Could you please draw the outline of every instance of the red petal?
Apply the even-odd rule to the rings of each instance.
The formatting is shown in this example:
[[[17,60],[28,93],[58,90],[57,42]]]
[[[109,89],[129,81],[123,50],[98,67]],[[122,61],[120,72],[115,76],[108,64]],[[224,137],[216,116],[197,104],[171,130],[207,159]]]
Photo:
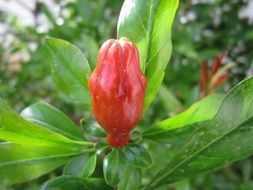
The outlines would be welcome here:
[[[218,56],[216,58],[212,66],[211,76],[215,75],[220,68],[222,61],[227,55],[227,52],[224,52],[222,53]]]
[[[216,90],[219,85],[220,85],[225,81],[229,79],[229,75],[227,74],[225,75],[223,75],[218,78],[212,86],[211,90],[212,92]]]
[[[205,61],[203,59],[200,63],[201,72],[200,81],[200,88],[201,92],[204,92],[204,94],[207,93],[210,80],[209,79],[209,69]]]

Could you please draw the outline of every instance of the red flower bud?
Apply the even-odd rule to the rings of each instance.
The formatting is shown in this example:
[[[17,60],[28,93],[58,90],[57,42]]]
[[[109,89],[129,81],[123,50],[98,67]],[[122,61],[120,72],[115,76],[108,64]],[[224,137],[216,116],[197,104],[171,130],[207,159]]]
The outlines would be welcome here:
[[[141,70],[140,67],[138,50],[136,46],[126,38],[122,38],[118,40],[111,39],[105,42],[100,49],[96,68],[91,75],[89,81],[89,87],[91,94],[92,110],[97,122],[106,130],[108,142],[112,147],[122,147],[129,141],[129,133],[137,124],[142,114],[146,87],[146,79]]]

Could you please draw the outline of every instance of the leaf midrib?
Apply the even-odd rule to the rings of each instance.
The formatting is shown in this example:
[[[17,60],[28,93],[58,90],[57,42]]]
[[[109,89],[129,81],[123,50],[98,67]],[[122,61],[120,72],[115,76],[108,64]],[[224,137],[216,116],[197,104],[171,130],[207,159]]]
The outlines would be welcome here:
[[[69,140],[84,140],[82,139],[81,138],[77,136],[72,134],[68,131],[67,132],[62,129],[59,128],[54,126],[53,125],[46,122],[40,120],[33,117],[26,117],[26,119],[30,119],[28,120],[37,124],[46,125],[50,126],[56,130],[57,131],[58,131],[57,133],[61,132],[63,136],[67,138],[72,138]]]
[[[154,18],[152,18],[153,7],[154,3],[153,5],[153,0],[150,0],[150,7],[149,12],[147,30],[147,36],[148,40],[146,49],[145,53],[146,51],[145,60],[145,72],[146,74],[146,69],[149,57],[150,47],[151,47],[150,43],[151,41],[152,27],[154,22]]]
[[[4,167],[10,165],[19,164],[17,163],[26,164],[30,162],[37,161],[41,161],[46,160],[44,161],[63,158],[77,156],[82,154],[82,152],[79,153],[65,154],[54,155],[52,156],[38,157],[40,158],[24,159],[18,160],[3,162],[5,163],[0,163],[0,167]]]
[[[166,41],[161,45],[160,49],[158,49],[155,53],[155,54],[150,57],[149,54],[150,56],[151,47],[150,42],[152,38],[149,37],[152,35],[153,30],[152,29],[154,28],[152,28],[154,21],[155,21],[155,16],[154,16],[153,16],[154,18],[152,20],[151,25],[148,26],[151,27],[150,34],[148,34],[149,39],[148,44],[147,58],[147,62],[146,64],[148,65],[152,63],[154,58],[156,57],[154,56],[157,56],[161,50],[165,47],[167,42]],[[175,0],[172,1],[174,2],[170,4],[173,4],[171,5],[172,11],[175,4]],[[154,15],[157,15],[156,14],[157,10],[158,11],[160,4],[159,4],[156,11],[155,10]],[[152,1],[151,6],[152,8],[153,4],[153,0],[150,1]],[[150,17],[152,16],[152,14],[151,15],[152,11],[150,11]],[[164,71],[164,69],[161,69],[159,70]],[[162,1],[158,2],[161,3],[161,2]],[[171,41],[171,36],[170,39]],[[148,19],[150,20],[152,19],[150,19]],[[149,30],[148,31],[149,33]],[[146,71],[145,72],[146,74]]]
[[[51,139],[44,139],[39,137],[37,138],[31,137],[33,136],[23,135],[23,134],[21,135],[16,132],[5,130],[3,130],[7,133],[13,134],[11,135],[14,136],[22,136],[23,138],[30,139],[30,140],[34,139],[35,142],[41,142],[36,145],[40,146],[38,145],[43,145],[44,143],[50,145],[55,145],[53,146],[57,145],[61,144],[61,145],[63,144],[68,145],[72,147],[82,146],[86,144],[88,145],[90,144],[89,142],[81,141],[74,141],[67,138],[65,138],[69,141],[54,141]],[[27,144],[25,143],[20,143],[23,144]],[[0,131],[1,133],[1,128]],[[3,140],[5,140],[4,138]]]

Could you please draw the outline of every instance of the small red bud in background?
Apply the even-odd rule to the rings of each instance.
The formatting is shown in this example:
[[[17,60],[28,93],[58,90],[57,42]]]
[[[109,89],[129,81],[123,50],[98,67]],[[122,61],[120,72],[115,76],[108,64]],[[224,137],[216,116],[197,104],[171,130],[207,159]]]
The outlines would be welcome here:
[[[141,117],[143,109],[146,86],[146,79],[140,68],[139,55],[137,47],[125,37],[118,40],[111,39],[105,42],[100,49],[96,68],[91,75],[89,79],[89,89],[91,93],[92,110],[97,122],[106,130],[108,142],[112,147],[123,147],[129,140],[129,133],[138,123]]]
[[[224,58],[226,58],[228,54],[229,53],[225,52],[217,56],[216,58],[210,67],[207,65],[206,61],[202,60],[200,63],[201,74],[200,79],[200,85],[201,97],[205,97],[216,91],[217,89],[221,84],[229,79],[229,76],[227,71],[232,67],[234,66],[234,63],[230,63],[225,66],[223,66],[221,65]]]

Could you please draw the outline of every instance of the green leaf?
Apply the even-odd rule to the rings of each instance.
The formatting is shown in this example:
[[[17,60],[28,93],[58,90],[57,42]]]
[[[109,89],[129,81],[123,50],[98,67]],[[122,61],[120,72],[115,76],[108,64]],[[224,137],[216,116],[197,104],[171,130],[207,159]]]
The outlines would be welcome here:
[[[174,182],[190,176],[196,174],[216,168],[224,165],[247,157],[253,154],[252,140],[253,132],[253,77],[240,83],[231,90],[226,96],[218,112],[215,117],[200,128],[194,133],[180,150],[180,152],[164,167],[155,175],[146,189],[153,189],[158,186]]]
[[[21,116],[32,122],[56,132],[71,139],[78,140],[80,140],[84,139],[80,131],[75,125],[64,113],[52,106],[44,102],[38,102],[26,108],[21,112]]]
[[[120,182],[122,170],[124,168],[125,162],[125,157],[121,149],[113,149],[110,153],[105,156],[103,163],[103,168],[104,176],[106,183],[112,186],[115,186]]]
[[[99,48],[97,43],[92,37],[87,35],[83,35],[81,41],[83,43],[79,45],[79,47],[83,47],[84,51],[85,54],[90,64],[92,71],[95,68],[97,60],[98,52],[99,52]],[[82,1],[84,0],[80,0]],[[83,10],[83,7],[82,8]]]
[[[23,118],[11,108],[0,98],[0,139],[11,142],[21,144],[33,145],[42,146],[65,146],[71,148],[81,148],[85,145],[92,145],[93,143],[82,141],[77,141],[71,140],[67,138],[48,129],[39,126],[26,120]]]
[[[143,138],[142,139],[142,135],[141,131],[137,130],[135,130],[131,132],[131,136],[130,143],[137,143],[141,142]]]
[[[97,142],[94,147],[97,151],[96,150],[96,154],[100,157],[101,156],[105,157],[103,156],[105,155],[110,151],[110,147],[108,145],[105,141],[100,141],[102,142]]]
[[[63,174],[66,175],[72,175],[81,177],[85,178],[90,176],[94,171],[95,170],[97,157],[95,153],[88,153],[90,154],[85,154],[75,158],[69,163],[65,166]]]
[[[124,169],[124,172],[121,180],[119,184],[117,189],[120,190],[140,190],[141,180],[141,173],[140,169],[135,168],[129,165],[126,165]]]
[[[93,14],[94,14],[92,10],[91,3],[90,4],[89,0],[77,0],[77,2],[73,5],[75,5],[78,12],[81,17],[82,15],[83,19],[81,19],[85,22],[87,22],[87,20],[91,22],[93,18]]]
[[[93,119],[91,120],[84,118],[81,121],[82,128],[84,129],[85,133],[86,133],[93,136],[98,137],[105,137],[106,135],[106,134],[103,128],[101,128],[99,124],[94,120]]]
[[[133,166],[137,168],[147,168],[151,166],[152,164],[152,159],[150,155],[146,149],[142,146],[138,144],[134,144],[132,145],[128,145],[123,148],[123,151],[129,163]]]
[[[103,180],[98,178],[88,178],[86,179],[75,176],[60,176],[49,181],[44,184],[41,190],[96,190],[94,189],[101,190],[113,190],[108,186],[107,186]]]
[[[51,66],[52,76],[55,83],[57,87],[64,95],[68,97],[68,99],[76,103],[86,104],[90,104],[90,98],[88,90],[88,79],[90,72],[90,67],[86,58],[82,52],[75,46],[66,41],[60,39],[54,38],[46,38],[44,41],[44,46],[45,46],[49,56],[49,62]]]
[[[161,99],[161,100],[166,112],[168,112],[168,113],[172,111],[176,111],[174,110],[182,107],[182,106],[178,99],[175,96],[165,85],[161,85],[159,91],[159,95]]]
[[[168,146],[168,144],[173,147],[170,148],[176,149],[183,145],[187,139],[192,135],[192,133],[202,126],[202,123],[197,123],[199,124],[193,124],[182,128],[178,128],[160,133],[153,135],[149,136],[146,138],[145,139],[153,140],[153,142],[160,143],[164,144]]]
[[[82,153],[81,151],[73,150],[62,147],[61,146],[52,148],[53,147],[43,147],[23,145],[18,144],[6,143],[0,143],[0,150],[1,154],[0,159],[0,187],[14,184],[24,182],[29,180],[34,179],[51,171],[59,167],[64,164],[70,160],[74,157]]]
[[[218,111],[224,97],[224,95],[218,94],[213,94],[193,104],[190,108],[183,112],[173,117],[167,119],[153,126],[147,130],[143,133],[143,137],[148,138],[154,139],[158,139],[161,138],[161,135],[165,134],[169,137],[171,132],[172,136],[176,136],[174,135],[173,134],[175,129],[181,128],[187,126],[212,119]]]
[[[169,61],[171,53],[172,48],[171,39],[171,31],[172,25],[176,11],[178,6],[179,0],[125,0],[121,10],[119,19],[118,24],[118,37],[127,37],[136,44],[139,50],[140,56],[140,60],[142,71],[145,71],[145,74],[148,80],[146,93],[145,100],[145,110],[149,106],[152,101],[157,93],[162,82],[164,75],[164,71]]]

